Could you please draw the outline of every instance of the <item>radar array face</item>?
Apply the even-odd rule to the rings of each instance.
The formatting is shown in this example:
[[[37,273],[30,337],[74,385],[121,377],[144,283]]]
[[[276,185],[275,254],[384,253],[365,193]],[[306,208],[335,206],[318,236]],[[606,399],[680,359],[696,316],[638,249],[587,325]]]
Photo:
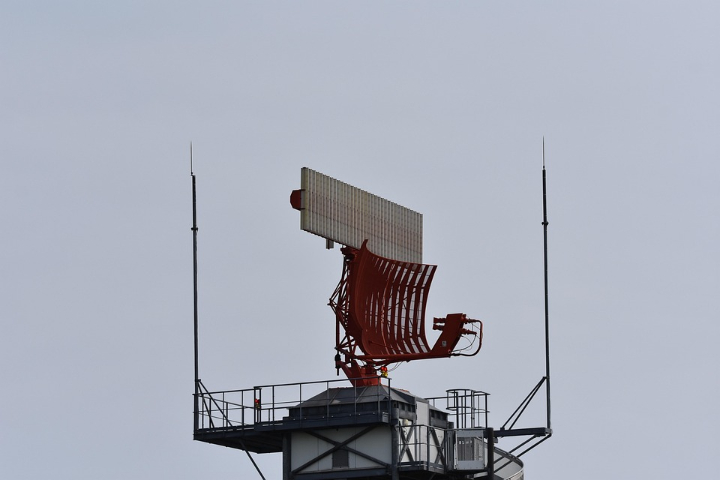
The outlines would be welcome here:
[[[360,249],[364,241],[368,240],[368,248],[378,255],[396,260],[417,263],[422,263],[422,214],[308,168],[304,167],[301,171],[301,189],[292,192],[291,201],[293,208],[301,211],[301,229],[342,245]]]

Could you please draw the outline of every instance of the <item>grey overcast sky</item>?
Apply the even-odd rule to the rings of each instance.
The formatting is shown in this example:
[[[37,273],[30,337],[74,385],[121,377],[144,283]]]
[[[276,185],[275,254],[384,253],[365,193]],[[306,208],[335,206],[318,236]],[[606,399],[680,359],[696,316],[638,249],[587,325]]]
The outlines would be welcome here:
[[[192,256],[189,143],[194,142],[198,182],[201,379],[212,390],[333,378],[334,319],[326,303],[341,273],[341,253],[299,229],[299,216],[288,203],[304,165],[421,212],[424,216],[424,261],[439,265],[429,299],[428,316],[460,311],[485,322],[484,348],[476,358],[413,362],[392,371],[393,385],[430,397],[461,386],[490,392],[491,425],[499,427],[544,373],[541,196],[541,143],[545,136],[548,180],[551,333],[554,437],[524,457],[528,480],[632,478],[709,478],[717,471],[720,314],[720,196],[717,185],[720,174],[720,5],[712,1],[389,2],[271,1],[4,1],[0,4],[1,282],[0,472],[7,479],[130,479],[259,478],[242,452],[192,441]],[[268,479],[282,478],[279,454],[254,457]],[[544,403],[530,409],[523,426],[542,426]]]

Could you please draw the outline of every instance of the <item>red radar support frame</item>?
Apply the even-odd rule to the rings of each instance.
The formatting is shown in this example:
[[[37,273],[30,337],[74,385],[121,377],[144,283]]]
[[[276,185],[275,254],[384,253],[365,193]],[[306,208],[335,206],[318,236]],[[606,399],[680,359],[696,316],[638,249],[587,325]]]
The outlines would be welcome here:
[[[336,368],[343,371],[355,385],[372,385],[378,383],[378,370],[385,376],[389,364],[413,360],[459,356],[472,356],[478,353],[482,344],[482,321],[470,319],[463,313],[454,313],[442,318],[434,318],[433,329],[442,332],[433,346],[429,347],[424,330],[426,301],[436,266],[394,260],[376,255],[369,250],[365,241],[360,249],[343,246],[344,263],[341,279],[330,299],[330,305],[336,316]],[[462,336],[473,337],[469,345],[463,348],[456,348]]]

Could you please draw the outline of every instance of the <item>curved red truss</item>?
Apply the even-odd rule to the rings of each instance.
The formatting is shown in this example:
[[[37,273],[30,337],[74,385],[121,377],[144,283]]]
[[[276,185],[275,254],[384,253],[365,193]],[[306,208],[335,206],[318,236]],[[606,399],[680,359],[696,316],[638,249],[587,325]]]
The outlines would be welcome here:
[[[427,296],[437,266],[398,261],[378,256],[369,251],[365,240],[360,250],[345,246],[342,250],[345,257],[342,277],[329,302],[336,315],[337,324],[336,367],[343,369],[349,378],[376,376],[375,368],[397,362],[429,358],[448,357],[454,355],[476,355],[482,344],[482,323],[477,320],[468,319],[465,314],[450,314],[443,318],[435,318],[433,328],[443,332],[431,348],[425,336],[424,323]],[[455,348],[463,335],[477,336],[477,347],[469,354]]]

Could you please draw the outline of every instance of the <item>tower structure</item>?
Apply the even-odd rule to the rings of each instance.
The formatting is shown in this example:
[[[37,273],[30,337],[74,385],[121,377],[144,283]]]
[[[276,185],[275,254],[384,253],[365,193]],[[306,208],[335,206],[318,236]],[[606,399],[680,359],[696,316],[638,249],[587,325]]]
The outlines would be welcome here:
[[[488,393],[472,389],[451,389],[436,397],[421,397],[392,386],[386,367],[393,363],[462,355],[475,356],[482,346],[482,323],[460,312],[433,318],[433,329],[441,332],[432,347],[425,334],[426,302],[436,266],[422,264],[422,215],[399,205],[304,167],[301,171],[301,188],[290,193],[291,206],[301,212],[301,229],[324,238],[327,249],[342,244],[342,276],[329,301],[335,317],[336,338],[334,367],[348,378],[341,380],[258,386],[237,390],[209,391],[197,375],[197,312],[195,317],[196,361],[194,439],[246,451],[257,453],[283,452],[283,480],[328,480],[332,479],[395,480],[402,478],[448,480],[480,478],[519,480],[524,478],[522,455],[551,436],[549,417],[549,371],[498,431],[488,425]],[[515,424],[546,380],[548,395],[548,422],[546,427],[515,429]],[[494,444],[499,437],[530,437],[509,451],[501,450]],[[194,247],[198,229],[193,215]],[[195,178],[193,174],[193,202],[195,206]],[[545,188],[545,172],[543,164],[543,196]],[[544,212],[543,225],[547,229],[547,218]]]

